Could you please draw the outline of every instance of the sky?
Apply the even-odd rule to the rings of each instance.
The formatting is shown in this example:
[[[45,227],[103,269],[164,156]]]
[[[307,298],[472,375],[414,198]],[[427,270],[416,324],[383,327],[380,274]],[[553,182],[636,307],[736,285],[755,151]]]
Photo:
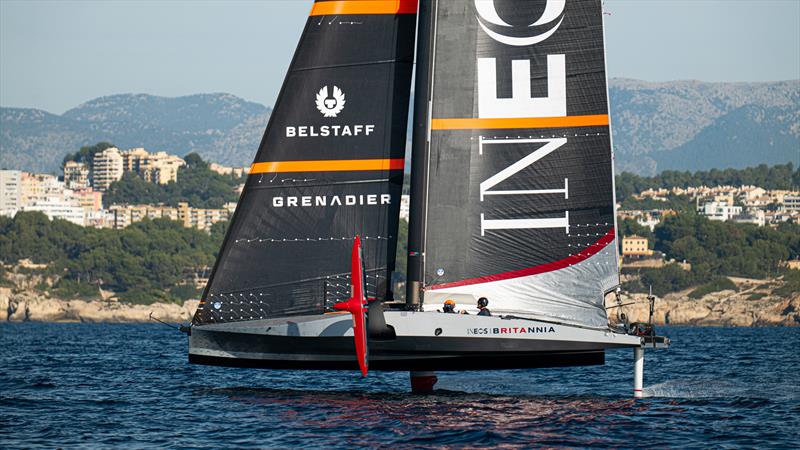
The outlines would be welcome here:
[[[224,91],[268,106],[273,104],[310,9],[311,0],[189,1],[62,1],[0,0],[0,106],[37,108],[59,114],[95,97],[123,93],[142,93],[171,96]],[[800,0],[605,0],[608,75],[652,81],[695,79],[706,81],[767,81],[800,79]]]

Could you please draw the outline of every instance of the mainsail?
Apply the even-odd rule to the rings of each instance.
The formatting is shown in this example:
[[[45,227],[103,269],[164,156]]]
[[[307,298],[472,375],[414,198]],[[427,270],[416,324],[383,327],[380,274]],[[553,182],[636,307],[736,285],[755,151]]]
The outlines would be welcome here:
[[[388,295],[388,279],[393,268],[400,201],[417,0],[333,1],[315,1],[239,202],[193,323],[194,325],[322,313],[349,296],[350,255],[355,235],[361,236],[366,277],[366,296],[382,299]]]
[[[411,192],[423,196],[412,199],[412,222],[424,223],[419,243],[410,243],[410,273],[424,273],[424,309],[436,310],[445,298],[455,298],[462,305],[473,305],[478,297],[488,297],[493,313],[543,318],[595,327],[608,325],[603,302],[604,294],[618,285],[612,155],[605,67],[601,0],[431,0],[431,41],[425,63],[429,68],[426,89],[417,88],[417,95],[427,95],[429,107],[417,115],[429,118],[424,150],[414,152],[426,161],[413,169],[424,168],[424,186]]]

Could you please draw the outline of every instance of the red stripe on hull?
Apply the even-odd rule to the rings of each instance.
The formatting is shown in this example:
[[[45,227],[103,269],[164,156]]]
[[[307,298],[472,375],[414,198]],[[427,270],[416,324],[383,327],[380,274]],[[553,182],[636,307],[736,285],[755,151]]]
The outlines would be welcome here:
[[[571,266],[585,260],[601,251],[605,246],[614,241],[615,237],[615,229],[612,227],[604,236],[584,250],[578,253],[557,261],[523,269],[474,278],[429,286],[425,289],[432,290],[456,287],[516,278],[544,273],[561,269]]]

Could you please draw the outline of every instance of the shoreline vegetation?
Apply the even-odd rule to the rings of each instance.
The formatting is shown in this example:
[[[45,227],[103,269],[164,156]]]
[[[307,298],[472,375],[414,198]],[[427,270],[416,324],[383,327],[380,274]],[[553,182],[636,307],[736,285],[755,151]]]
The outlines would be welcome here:
[[[52,286],[59,286],[48,265],[33,263],[26,259],[13,267],[3,269],[3,277],[0,281],[0,320],[11,322],[29,322],[134,323],[151,321],[150,315],[165,322],[178,323],[190,322],[199,302],[196,298],[181,300],[168,293],[158,297],[147,297],[150,301],[134,303],[135,298],[95,287],[94,293],[70,293]],[[654,322],[658,325],[730,326],[800,326],[800,271],[793,270],[779,276],[759,279],[732,277],[720,277],[724,282],[709,283],[698,288],[693,287],[656,296]],[[629,322],[647,321],[649,312],[647,293],[623,291],[621,295],[622,308],[617,309],[614,295],[610,294],[605,298],[611,323],[620,322],[618,312],[624,313]]]
[[[216,223],[208,232],[183,227],[179,222],[163,219],[146,219],[122,229],[100,229],[80,226],[58,219],[52,221],[40,212],[19,212],[12,218],[0,216],[0,320],[107,321],[148,320],[149,310],[162,320],[189,321],[195,305],[223,239],[228,221]],[[628,218],[619,222],[619,236],[639,235],[647,238],[650,249],[666,256],[671,262],[659,267],[622,267],[622,288],[625,298],[638,299],[651,289],[659,297],[655,316],[666,323],[800,325],[798,298],[800,294],[800,270],[788,268],[786,262],[800,258],[800,224],[786,222],[771,226],[713,221],[697,213],[695,202],[685,195],[668,195],[661,201],[636,197],[643,190],[674,187],[740,185],[754,185],[766,188],[799,190],[800,171],[790,164],[695,172],[666,171],[652,178],[623,173],[617,177],[617,199],[624,209],[672,209],[675,214],[665,218],[651,230]],[[179,200],[207,198],[213,205],[230,200],[234,185],[243,180],[210,174],[207,163],[195,155],[190,155],[176,182],[164,187],[129,177],[112,184],[110,194],[121,201],[173,203]],[[397,266],[404,278],[407,222],[400,220]],[[64,160],[88,158],[92,152],[110,144],[99,144],[68,156]],[[761,280],[751,286],[737,279]],[[639,314],[636,305],[630,314]]]
[[[167,323],[189,323],[198,305],[199,300],[187,300],[181,304],[156,302],[148,305],[127,304],[111,300],[61,299],[30,290],[14,291],[7,287],[0,287],[0,320],[12,322],[93,323],[134,323],[151,322],[150,315]],[[687,297],[688,291],[673,293],[655,299],[654,324],[659,325],[725,326],[800,326],[800,292],[788,298],[775,295],[767,289],[760,289],[763,297],[754,298],[748,290],[739,291],[727,290],[706,295],[698,299],[689,301]],[[626,294],[621,295],[623,306],[621,310],[630,322],[647,321],[649,312],[646,294]],[[619,322],[615,307],[609,310],[609,318],[612,323]],[[607,297],[607,306],[614,306],[614,301]],[[771,280],[779,285],[781,280]]]

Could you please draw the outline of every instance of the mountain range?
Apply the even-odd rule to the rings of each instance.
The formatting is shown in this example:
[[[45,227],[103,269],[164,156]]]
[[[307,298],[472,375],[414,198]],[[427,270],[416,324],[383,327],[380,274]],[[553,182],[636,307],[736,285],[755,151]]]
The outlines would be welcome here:
[[[272,109],[260,104],[246,101],[230,94],[202,94],[171,98],[140,94],[121,94],[93,99],[58,116],[35,108],[0,108],[0,167],[42,172],[58,171],[64,155],[81,147],[103,141],[110,142],[121,148],[143,147],[152,151],[164,151],[181,156],[195,151],[207,159],[228,165],[245,166],[251,162]]]
[[[649,175],[668,169],[699,170],[714,168],[740,168],[759,164],[800,163],[800,80],[763,83],[712,83],[695,81],[651,82],[627,79],[611,79],[609,89],[617,170]],[[40,172],[57,172],[65,154],[100,141],[111,142],[121,148],[144,147],[152,151],[163,150],[180,156],[196,151],[206,159],[233,166],[248,166],[251,162],[271,112],[271,108],[227,94],[201,94],[172,98],[140,94],[121,94],[94,99],[58,115],[37,109],[0,107],[0,167]]]
[[[714,168],[741,168],[765,163],[769,165],[790,162],[798,164],[800,160],[800,80],[763,83],[711,83],[695,81],[680,81],[655,83],[626,79],[612,79],[609,85],[613,135],[617,167],[617,172],[628,171],[644,175],[653,175],[666,169],[687,170],[706,170]]]

